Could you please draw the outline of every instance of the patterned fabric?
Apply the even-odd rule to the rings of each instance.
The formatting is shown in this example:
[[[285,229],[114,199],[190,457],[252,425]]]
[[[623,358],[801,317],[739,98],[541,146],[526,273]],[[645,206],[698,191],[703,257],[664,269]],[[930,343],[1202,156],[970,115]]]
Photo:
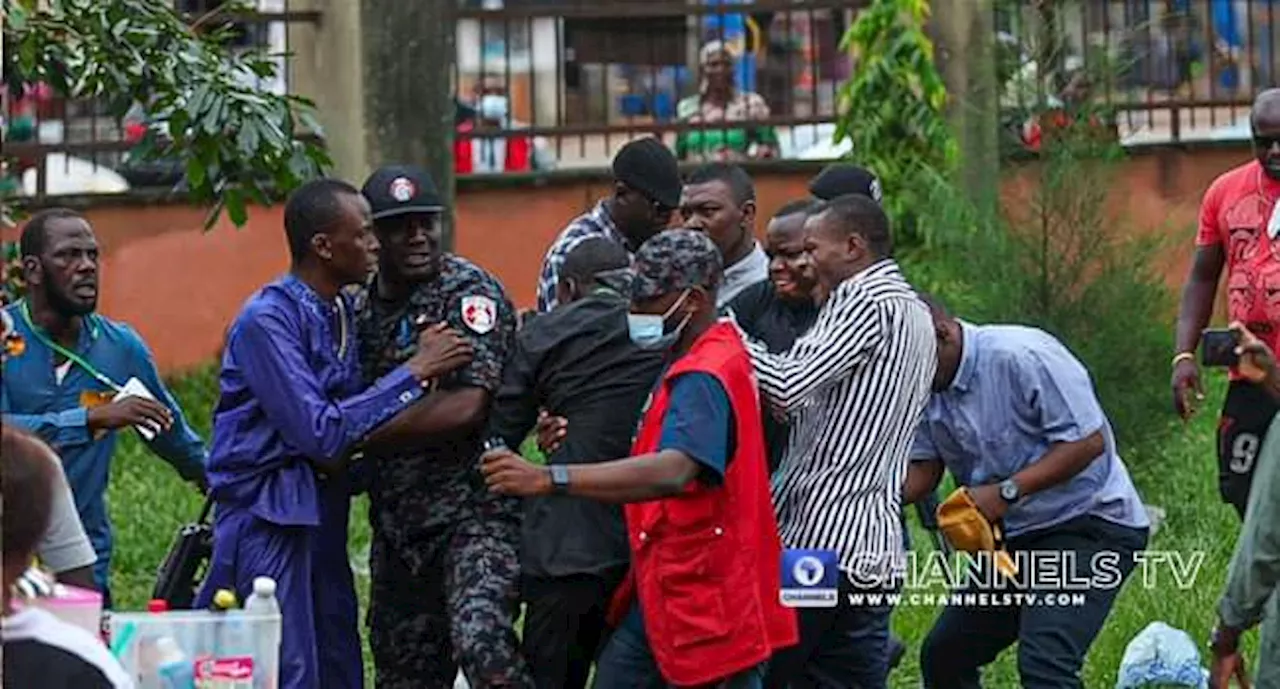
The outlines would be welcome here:
[[[766,346],[751,339],[746,342],[755,366],[762,397],[791,420],[791,440],[786,460],[774,478],[774,501],[785,547],[836,550],[843,571],[853,570],[866,581],[881,581],[902,555],[901,494],[913,433],[930,397],[937,359],[936,338],[930,316],[895,262],[886,258],[839,284],[821,308],[816,324],[786,352],[771,355]]]
[[[532,686],[518,652],[514,628],[519,570],[520,506],[517,499],[489,494],[475,465],[482,446],[479,430],[464,437],[450,434],[398,455],[368,460],[371,477],[369,517],[375,545],[371,555],[373,601],[369,621],[380,687],[452,687],[457,657],[472,686]],[[380,298],[372,285],[358,303],[361,358],[370,381],[412,356],[416,348],[417,321],[446,322],[471,339],[476,352],[472,363],[434,383],[443,390],[477,386],[496,393],[515,334],[515,312],[500,283],[484,270],[459,256],[445,255],[438,278],[418,286],[405,300],[394,302]]]
[[[776,131],[771,126],[748,126],[740,128],[683,132],[677,138],[677,156],[683,160],[693,160],[702,162],[740,160],[750,157],[752,144],[776,147],[778,143]],[[704,97],[705,92],[682,99],[677,106],[677,117],[680,122],[703,123],[734,123],[768,119],[771,115],[771,110],[763,97],[754,92],[735,91],[729,102],[722,106]]]
[[[557,305],[556,294],[556,286],[559,279],[559,272],[567,256],[578,244],[587,239],[595,237],[602,237],[613,240],[630,250],[626,239],[617,228],[606,207],[604,201],[599,201],[591,211],[573,220],[561,233],[545,255],[539,281],[537,296],[537,307],[539,312],[548,312]]]
[[[1224,173],[1214,181],[1203,197],[1196,240],[1197,247],[1220,246],[1225,255],[1228,313],[1230,320],[1242,322],[1274,351],[1280,348],[1280,233],[1272,217],[1280,197],[1280,182],[1269,177],[1255,160]],[[1239,372],[1233,368],[1230,373],[1231,380],[1239,379]]]
[[[419,541],[409,548],[398,547],[376,534],[369,553],[372,579],[369,616],[370,638],[379,689],[451,689],[459,666],[473,689],[495,686],[522,688],[534,686],[518,647],[514,624],[519,608],[519,520],[506,513],[461,508],[476,499],[470,483],[456,480],[436,491],[440,517],[453,520],[452,526],[441,529],[435,537]]]
[[[723,268],[721,254],[707,234],[692,230],[667,230],[646,241],[636,254],[634,267],[636,278],[633,288],[633,299],[648,299],[681,291],[694,286],[719,287],[723,280]]]

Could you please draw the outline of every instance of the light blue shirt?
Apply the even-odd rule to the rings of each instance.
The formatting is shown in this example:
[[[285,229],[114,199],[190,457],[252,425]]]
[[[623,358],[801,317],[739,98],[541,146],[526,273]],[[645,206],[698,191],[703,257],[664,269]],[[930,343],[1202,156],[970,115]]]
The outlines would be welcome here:
[[[961,362],[951,387],[932,396],[917,432],[911,454],[912,461],[941,460],[962,486],[996,484],[1041,459],[1053,444],[1079,441],[1101,430],[1105,441],[1105,451],[1076,476],[1063,483],[1027,497],[1010,506],[1004,518],[1006,536],[1013,537],[1089,514],[1126,527],[1145,528],[1150,525],[1144,506],[1118,454],[1114,434],[1098,400],[1086,368],[1061,342],[1039,329],[1017,326],[976,326],[962,322],[963,350]]]

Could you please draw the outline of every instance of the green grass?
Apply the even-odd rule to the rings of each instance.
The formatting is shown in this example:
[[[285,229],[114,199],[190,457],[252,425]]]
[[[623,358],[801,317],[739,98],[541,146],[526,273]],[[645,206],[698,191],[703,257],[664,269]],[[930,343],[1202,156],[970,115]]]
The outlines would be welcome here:
[[[1217,498],[1213,443],[1216,415],[1226,386],[1223,377],[1213,379],[1203,413],[1187,426],[1165,417],[1150,420],[1169,431],[1152,435],[1161,440],[1121,449],[1145,501],[1163,508],[1168,515],[1148,548],[1189,553],[1203,550],[1207,556],[1193,588],[1185,591],[1169,586],[1147,591],[1134,579],[1124,589],[1088,658],[1083,684],[1090,689],[1112,687],[1126,643],[1150,622],[1160,620],[1187,631],[1203,649],[1239,527],[1234,513]],[[160,460],[148,453],[132,435],[126,436],[115,459],[110,494],[110,508],[115,524],[114,593],[120,610],[145,608],[156,570],[178,526],[197,517],[201,499]],[[917,652],[938,610],[903,606],[894,614],[894,630],[909,644],[909,652],[890,683],[896,689],[919,686]],[[196,428],[207,436],[215,382],[207,373],[180,380],[172,387]],[[367,578],[361,570],[361,555],[368,552],[369,532],[363,499],[353,503],[350,549],[357,566],[357,581],[362,604],[367,600]],[[985,686],[999,689],[1018,687],[1013,652],[1006,652],[985,674]],[[1246,654],[1256,663],[1256,633],[1247,635]],[[913,523],[917,548],[931,547],[929,538]],[[372,676],[372,666],[366,652],[366,672]]]

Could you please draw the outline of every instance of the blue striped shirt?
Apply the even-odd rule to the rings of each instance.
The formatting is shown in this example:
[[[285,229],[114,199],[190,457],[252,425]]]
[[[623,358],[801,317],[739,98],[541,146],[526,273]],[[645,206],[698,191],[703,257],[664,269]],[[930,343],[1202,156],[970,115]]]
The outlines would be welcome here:
[[[633,253],[625,237],[618,229],[607,209],[605,202],[601,199],[591,211],[576,218],[562,231],[545,255],[540,275],[537,296],[537,308],[540,313],[550,312],[557,304],[556,289],[560,270],[567,256],[578,244],[587,239],[599,237],[613,240],[628,250],[629,256]]]

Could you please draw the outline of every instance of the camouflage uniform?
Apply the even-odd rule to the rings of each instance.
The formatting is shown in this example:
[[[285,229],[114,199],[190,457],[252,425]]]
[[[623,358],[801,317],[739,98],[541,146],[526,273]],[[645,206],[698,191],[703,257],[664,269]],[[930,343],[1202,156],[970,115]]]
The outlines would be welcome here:
[[[518,608],[520,513],[518,501],[488,493],[477,467],[482,440],[478,429],[464,437],[453,434],[408,453],[367,460],[373,540],[370,557],[372,584],[368,623],[379,689],[452,687],[459,664],[473,688],[531,686],[513,627]],[[476,265],[446,253],[438,277],[417,287],[408,299],[395,304],[379,298],[371,287],[360,308],[361,358],[370,381],[409,358],[415,349],[420,316],[428,323],[446,322],[471,339],[476,351],[473,363],[437,382],[442,390],[473,386],[496,392],[514,335],[516,315],[499,282]]]

